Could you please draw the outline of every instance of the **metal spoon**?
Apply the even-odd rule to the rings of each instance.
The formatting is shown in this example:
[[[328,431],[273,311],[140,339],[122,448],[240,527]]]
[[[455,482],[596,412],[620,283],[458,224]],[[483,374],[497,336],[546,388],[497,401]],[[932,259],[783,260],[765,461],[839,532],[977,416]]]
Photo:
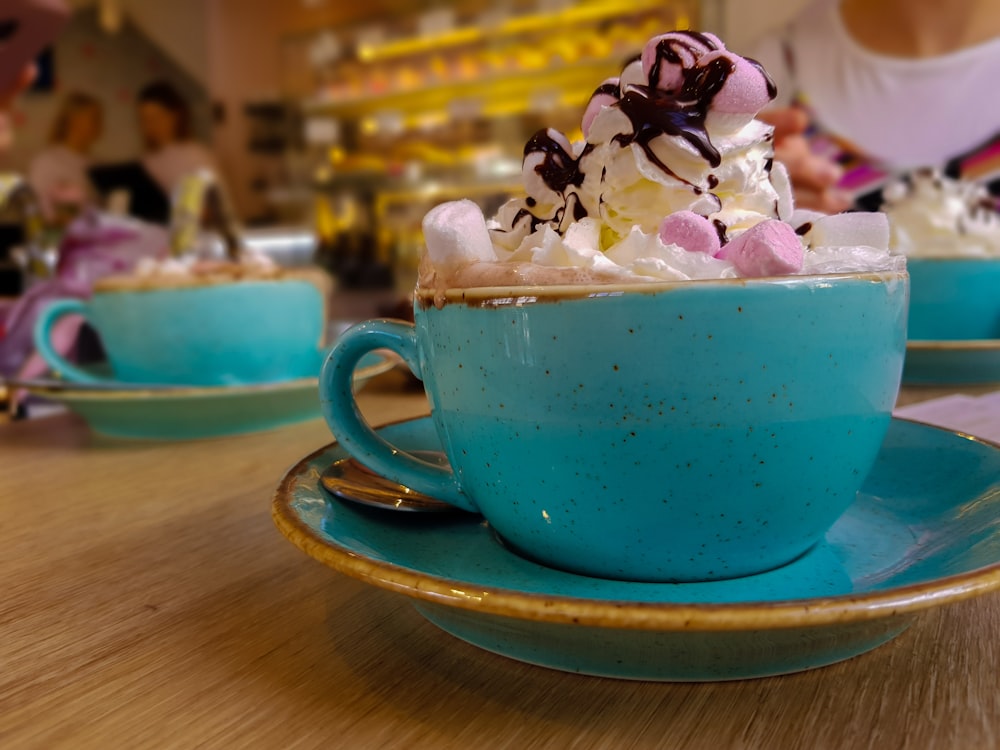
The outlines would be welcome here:
[[[391,481],[371,471],[350,457],[335,462],[321,474],[321,484],[330,494],[340,499],[368,506],[397,511],[428,513],[466,512],[454,506]],[[410,451],[411,455],[427,462],[442,466],[447,466],[447,459],[443,453],[435,451]]]

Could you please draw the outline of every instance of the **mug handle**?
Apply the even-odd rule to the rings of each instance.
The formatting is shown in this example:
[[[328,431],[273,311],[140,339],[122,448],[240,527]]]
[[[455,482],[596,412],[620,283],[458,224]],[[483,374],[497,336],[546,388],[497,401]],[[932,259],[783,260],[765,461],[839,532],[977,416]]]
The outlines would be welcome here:
[[[387,442],[366,423],[355,401],[352,385],[354,370],[364,355],[378,349],[388,349],[400,355],[416,377],[422,379],[415,327],[411,324],[386,320],[371,320],[356,325],[344,332],[323,365],[319,380],[320,398],[324,417],[333,434],[349,455],[369,469],[395,482],[468,511],[479,512],[473,502],[462,492],[453,471],[416,458]]]
[[[75,299],[62,299],[49,304],[41,313],[35,323],[33,330],[33,337],[35,349],[52,370],[59,372],[66,380],[82,383],[95,384],[110,382],[111,378],[103,378],[90,373],[67,360],[55,350],[51,343],[52,330],[60,318],[73,314],[80,315],[87,319],[87,305],[84,301]]]

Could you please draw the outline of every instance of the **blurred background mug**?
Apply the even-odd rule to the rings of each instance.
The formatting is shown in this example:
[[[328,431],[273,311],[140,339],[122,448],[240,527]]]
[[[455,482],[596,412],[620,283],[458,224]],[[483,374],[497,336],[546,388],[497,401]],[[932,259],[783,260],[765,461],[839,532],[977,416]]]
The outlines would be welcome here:
[[[909,319],[909,338],[914,341],[933,340],[979,340],[1000,339],[1000,258],[930,258],[912,257],[907,259],[907,267],[911,277],[911,295]]]
[[[91,300],[60,299],[44,309],[34,328],[34,345],[47,364],[67,380],[85,383],[117,382],[142,384],[196,385],[203,386],[266,383],[315,376],[321,364],[326,302],[320,288],[311,279],[286,276],[282,278],[178,285],[124,285],[112,278],[97,282]],[[69,362],[51,344],[52,328],[61,317],[73,314],[81,315],[95,329],[106,352],[113,373],[109,378]]]

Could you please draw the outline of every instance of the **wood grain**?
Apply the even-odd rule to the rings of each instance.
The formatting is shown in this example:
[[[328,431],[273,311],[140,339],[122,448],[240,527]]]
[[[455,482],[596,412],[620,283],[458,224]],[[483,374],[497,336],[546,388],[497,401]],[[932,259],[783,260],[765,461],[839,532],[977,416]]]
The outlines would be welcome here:
[[[972,385],[926,386],[910,386],[902,388],[897,399],[897,407],[944,397],[956,393],[960,393],[971,396],[985,395],[998,390],[997,384],[976,384]]]
[[[552,672],[486,653],[441,633],[422,619],[405,600],[338,575],[302,555],[280,536],[269,519],[270,495],[285,468],[330,438],[320,421],[266,433],[222,440],[167,444],[118,442],[92,437],[75,417],[64,416],[0,426],[0,581],[0,748],[647,748],[1000,748],[1000,596],[990,596],[926,613],[903,636],[874,652],[828,668],[785,677],[707,685],[631,683]],[[425,401],[391,377],[374,382],[360,400],[374,423],[426,413]]]

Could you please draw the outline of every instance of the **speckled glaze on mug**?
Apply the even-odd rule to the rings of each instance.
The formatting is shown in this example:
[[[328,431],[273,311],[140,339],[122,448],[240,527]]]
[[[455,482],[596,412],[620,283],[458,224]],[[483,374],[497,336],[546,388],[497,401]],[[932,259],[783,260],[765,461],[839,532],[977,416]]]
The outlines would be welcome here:
[[[328,358],[320,377],[321,402],[331,431],[351,455],[374,471],[417,490],[483,514],[507,545],[521,554],[552,566],[594,576],[627,580],[688,581],[736,577],[775,568],[806,552],[848,507],[872,465],[889,423],[904,359],[907,298],[906,273],[665,283],[639,286],[488,289],[456,291],[437,307],[428,296],[417,296],[414,325],[372,320],[347,331]],[[424,382],[436,427],[454,472],[426,464],[394,448],[365,425],[350,394],[350,375],[362,355],[381,346],[397,351]]]
[[[1000,340],[1000,258],[908,258],[907,265],[911,278],[911,296],[909,318],[909,339],[917,341],[968,340]]]
[[[111,364],[115,382],[198,386],[263,384],[315,376],[321,364],[326,302],[318,287],[306,279],[288,278],[134,290],[97,290],[89,300],[57,300],[44,309],[34,328],[34,345],[47,364],[69,381],[84,383],[108,382],[106,378],[66,361],[50,344],[51,330],[61,316],[80,314],[97,330]]]

